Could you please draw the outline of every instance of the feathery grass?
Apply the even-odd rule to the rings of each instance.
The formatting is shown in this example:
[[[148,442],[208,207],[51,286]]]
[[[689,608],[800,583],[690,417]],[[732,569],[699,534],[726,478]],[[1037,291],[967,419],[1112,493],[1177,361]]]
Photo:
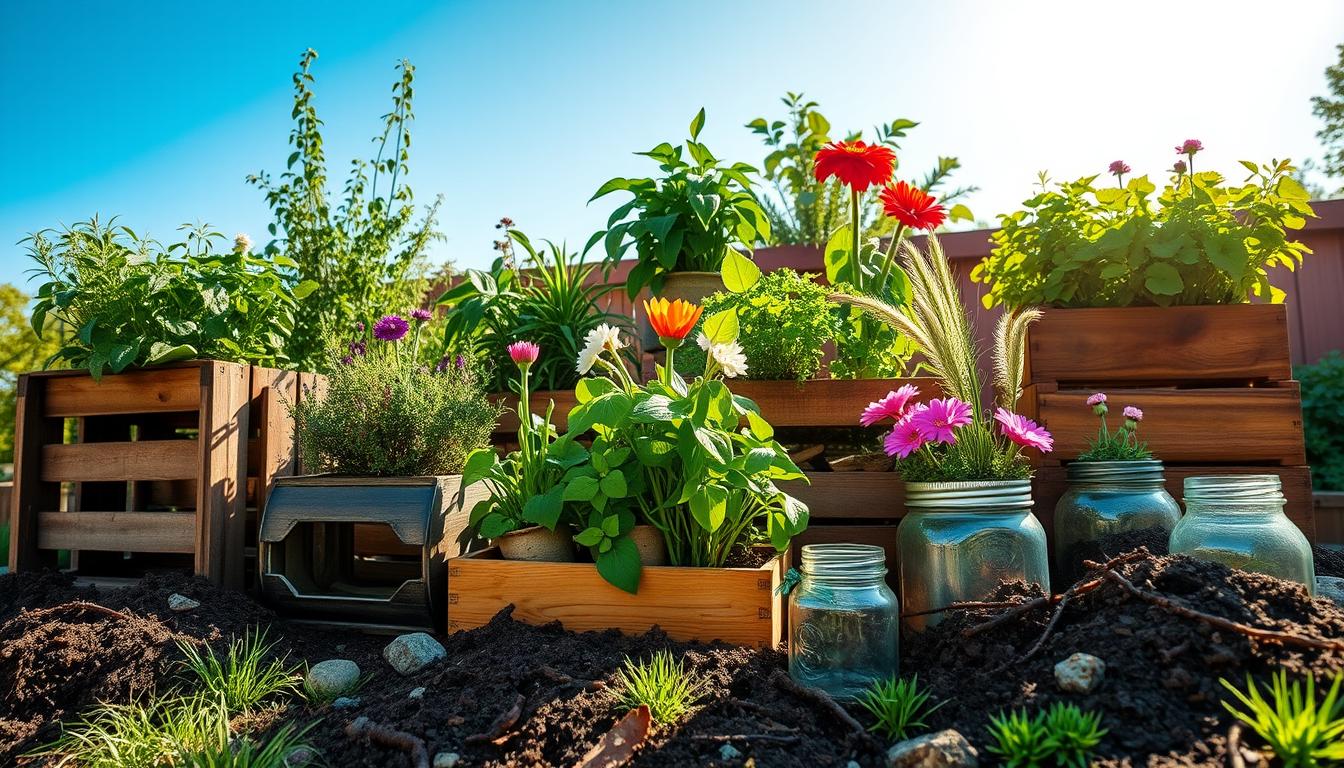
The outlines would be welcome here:
[[[704,695],[708,681],[691,671],[686,670],[680,661],[675,661],[669,651],[658,651],[648,661],[637,664],[627,657],[624,668],[617,673],[617,685],[614,690],[617,707],[623,711],[632,710],[643,704],[647,706],[654,722],[665,725],[675,722],[689,713],[696,702]]]
[[[222,659],[207,645],[203,651],[196,646],[179,641],[179,646],[185,657],[185,666],[199,678],[204,691],[221,698],[230,713],[246,712],[270,697],[282,693],[298,693],[299,681],[296,668],[287,664],[287,657],[268,659],[275,644],[265,642],[266,633],[262,629],[245,631],[244,637],[231,640],[227,652]]]
[[[75,723],[67,726],[56,741],[34,754],[60,757],[60,765],[77,765],[83,768],[154,768],[171,763],[180,750],[203,748],[217,738],[220,727],[228,728],[228,713],[202,696],[168,698],[152,704],[101,704]]]
[[[306,763],[291,763],[286,760],[291,753],[300,747],[315,751],[305,738],[317,722],[298,729],[292,724],[286,724],[262,743],[247,737],[232,739],[226,718],[218,720],[213,742],[197,747],[181,747],[173,765],[188,768],[298,768]]]

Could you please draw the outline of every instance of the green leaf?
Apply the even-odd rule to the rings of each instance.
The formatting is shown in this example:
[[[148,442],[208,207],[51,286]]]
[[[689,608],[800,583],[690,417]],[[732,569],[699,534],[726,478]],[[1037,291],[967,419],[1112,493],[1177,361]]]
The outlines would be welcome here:
[[[582,378],[575,387],[576,399],[578,403],[587,403],[606,393],[616,390],[616,386],[610,379],[599,377]]]
[[[305,280],[297,285],[293,290],[293,296],[297,299],[304,299],[315,291],[320,285],[316,280]]]
[[[727,344],[736,340],[740,334],[739,322],[736,310],[730,309],[713,314],[704,321],[703,332],[710,341],[715,344]]]
[[[462,473],[462,483],[464,487],[472,485],[486,478],[498,462],[498,456],[494,448],[481,448],[471,452],[466,461]]]
[[[971,210],[964,204],[958,204],[954,205],[949,211],[948,216],[951,221],[974,221],[974,216]]]
[[[596,567],[599,573],[606,581],[631,594],[637,594],[640,579],[641,563],[637,547],[626,535],[613,540],[603,540],[605,545],[608,541],[612,544],[607,550],[599,553],[596,558]]]
[[[691,121],[690,126],[690,138],[693,140],[697,139],[705,123],[706,117],[705,109],[702,107]]]
[[[755,437],[760,440],[769,440],[773,438],[774,434],[773,427],[758,413],[749,409],[746,414],[750,430]]]
[[[580,434],[589,430],[596,424],[612,427],[619,425],[631,412],[633,405],[633,399],[623,391],[615,390],[601,395],[585,403],[581,403],[570,411],[568,418],[568,430],[574,434]]]
[[[753,474],[764,471],[770,467],[776,456],[776,452],[770,448],[754,448],[747,454],[745,464],[745,469],[748,473]]]
[[[112,346],[110,354],[108,358],[110,367],[113,373],[119,373],[135,362],[140,350],[140,343],[137,339],[133,344],[116,344]]]
[[[1291,176],[1282,176],[1278,182],[1277,191],[1278,195],[1286,200],[1306,201],[1310,201],[1310,194],[1303,185]]]
[[[693,517],[703,530],[712,532],[717,531],[722,525],[726,517],[727,492],[721,487],[714,485],[707,485],[697,490],[690,496],[689,505]]]
[[[620,469],[614,469],[600,479],[599,485],[601,492],[610,498],[617,499],[624,498],[627,493],[627,485],[625,477],[623,473]]]
[[[739,252],[730,248],[726,250],[721,268],[721,274],[725,288],[729,291],[735,293],[743,293],[753,287],[759,280],[761,276],[761,270],[755,263]]]
[[[1166,296],[1177,295],[1184,291],[1184,284],[1178,269],[1164,262],[1154,262],[1148,266],[1145,272],[1145,287],[1154,294]]]
[[[572,479],[563,489],[563,501],[572,501],[587,502],[592,500],[599,491],[599,482],[596,478],[588,476],[579,476]]]
[[[620,522],[618,516],[613,515],[604,518],[601,524],[602,532],[609,537],[615,537],[619,535],[620,529]]]
[[[839,228],[831,235],[826,244],[824,254],[824,263],[826,271],[827,281],[832,284],[844,282],[853,282],[850,275],[852,257],[850,252],[853,246],[851,228],[847,225]]]
[[[194,359],[198,354],[196,349],[190,345],[182,344],[174,346],[161,342],[154,342],[151,347],[145,364],[152,365]]]
[[[589,527],[574,536],[574,541],[580,545],[589,547],[598,545],[604,537],[603,531],[599,528]]]
[[[555,486],[545,494],[535,495],[526,502],[522,511],[523,518],[529,522],[542,526],[550,530],[554,530],[563,511],[564,495],[573,484],[569,486]]]
[[[607,181],[602,185],[588,202],[591,202],[614,191],[623,190],[629,190],[634,180],[620,177],[616,177]]]
[[[480,534],[484,537],[490,539],[497,538],[516,529],[514,522],[508,518],[496,513],[491,513],[484,518],[481,522],[480,529]]]

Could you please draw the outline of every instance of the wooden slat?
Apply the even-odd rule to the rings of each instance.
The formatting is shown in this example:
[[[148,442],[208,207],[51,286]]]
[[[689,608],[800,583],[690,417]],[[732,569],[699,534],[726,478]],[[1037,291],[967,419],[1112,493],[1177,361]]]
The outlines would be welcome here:
[[[904,515],[904,484],[896,472],[806,472],[810,485],[795,480],[783,484],[782,489],[808,505],[811,519],[898,519]]]
[[[48,445],[41,447],[41,479],[45,482],[82,482],[148,480],[179,480],[195,478],[197,469],[198,444],[193,440],[180,439],[176,440],[157,440],[105,442]]]
[[[448,628],[450,633],[482,626],[507,605],[514,605],[513,619],[537,625],[559,620],[570,631],[617,629],[630,635],[645,632],[657,625],[674,640],[714,640],[760,647],[776,647],[783,637],[783,614],[781,597],[773,593],[782,576],[782,560],[777,558],[758,569],[644,567],[638,594],[633,596],[603,581],[593,564],[498,560],[498,551],[493,548],[448,561]]]
[[[246,450],[250,387],[248,366],[229,363],[212,362],[198,370],[202,403],[199,439],[195,561],[195,572],[226,588],[242,590],[243,582],[246,500]]]
[[[275,477],[293,475],[298,465],[293,422],[288,405],[295,402],[299,388],[299,373],[254,367],[251,369],[249,429],[258,435],[248,440],[247,475],[257,478],[254,504],[259,518],[263,514],[271,486]]]
[[[816,379],[802,382],[790,381],[734,380],[729,383],[732,393],[754,400],[763,416],[773,427],[857,427],[863,408],[905,384],[913,384],[920,389],[920,398],[938,397],[940,392],[937,382],[931,378],[909,378],[903,379],[848,380]]]
[[[1284,381],[1292,378],[1285,305],[1244,305],[1047,309],[1042,319],[1029,328],[1027,378],[1030,383],[1055,383],[1088,386],[1214,382]]]
[[[45,388],[43,379],[26,374],[20,376],[17,382],[13,490],[9,508],[10,540],[7,565],[12,572],[39,568],[42,563],[38,543],[39,510],[59,508],[61,486],[41,481],[41,449],[43,445],[62,441],[63,427],[61,419],[45,418]]]
[[[572,390],[551,391],[547,390],[533,393],[530,399],[532,412],[540,416],[544,416],[548,403],[553,401],[555,405],[552,417],[552,424],[560,431],[567,429],[567,414],[578,403]],[[512,394],[497,394],[489,396],[491,400],[503,404],[505,409],[495,430],[495,434],[506,433],[516,433],[519,423],[516,413],[518,397]]]
[[[1315,492],[1314,497],[1315,525],[1318,543],[1329,546],[1344,548],[1344,492]]]
[[[1121,409],[1129,404],[1144,410],[1144,419],[1139,433],[1157,458],[1169,463],[1305,465],[1306,461],[1299,387],[1292,381],[1269,386],[1195,389],[1108,389],[1112,428],[1122,423]],[[1091,389],[1058,390],[1052,385],[1032,385],[1026,388],[1020,409],[1043,424],[1055,438],[1054,452],[1033,457],[1051,465],[1080,456],[1096,433],[1098,419],[1085,404]]]
[[[38,546],[43,549],[94,550],[120,552],[191,553],[195,545],[195,514],[168,512],[42,512],[38,514]]]
[[[97,382],[87,375],[54,376],[44,377],[46,393],[45,415],[55,417],[66,417],[198,410],[201,402],[200,367],[154,369],[104,376]]]

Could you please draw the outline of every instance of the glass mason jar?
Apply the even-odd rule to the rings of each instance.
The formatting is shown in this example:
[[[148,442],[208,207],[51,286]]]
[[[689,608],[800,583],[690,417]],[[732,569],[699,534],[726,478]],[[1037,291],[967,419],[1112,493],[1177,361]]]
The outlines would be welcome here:
[[[899,606],[895,595],[886,583],[885,550],[873,545],[838,543],[804,545],[801,552],[801,580],[789,595],[789,673],[800,684],[818,687],[837,699],[854,699],[876,679],[885,679],[899,674]]]
[[[1278,475],[1225,475],[1187,477],[1184,484],[1185,514],[1171,534],[1169,551],[1225,564],[1233,568],[1262,573],[1305,585],[1309,594],[1314,594],[1316,585],[1312,550],[1306,537],[1283,512],[1285,502]]]
[[[1002,581],[1023,581],[1037,584],[1048,591],[1049,578],[1048,551],[1045,531],[1033,513],[1030,480],[906,483],[907,516],[900,522],[897,532],[900,563],[900,602],[907,616],[904,626],[917,632],[940,621],[943,614],[909,615],[944,607],[954,602],[986,599]]]
[[[1057,504],[1054,515],[1054,544],[1057,576],[1068,586],[1084,575],[1081,563],[1084,559],[1098,560],[1104,556],[1120,554],[1104,548],[1103,538],[1121,534],[1153,529],[1154,536],[1164,542],[1182,515],[1180,507],[1164,488],[1163,464],[1157,460],[1131,461],[1074,461],[1067,466],[1068,488]]]

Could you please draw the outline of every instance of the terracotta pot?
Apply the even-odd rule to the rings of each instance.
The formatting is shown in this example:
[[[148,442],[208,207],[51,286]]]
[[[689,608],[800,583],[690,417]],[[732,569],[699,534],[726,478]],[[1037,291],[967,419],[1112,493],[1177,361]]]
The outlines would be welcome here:
[[[647,566],[662,566],[667,564],[667,551],[662,533],[655,527],[651,525],[637,525],[629,532],[629,537],[637,548],[642,565]]]
[[[700,303],[709,295],[724,289],[721,276],[716,272],[687,271],[668,273],[662,288],[657,295],[670,301],[680,299],[694,303]],[[661,349],[662,345],[652,328],[645,313],[637,310],[638,322],[642,350],[649,351]]]
[[[553,531],[540,526],[533,526],[505,534],[492,542],[499,547],[501,555],[507,560],[522,560],[546,562],[572,562],[576,559],[573,542],[567,530]]]

